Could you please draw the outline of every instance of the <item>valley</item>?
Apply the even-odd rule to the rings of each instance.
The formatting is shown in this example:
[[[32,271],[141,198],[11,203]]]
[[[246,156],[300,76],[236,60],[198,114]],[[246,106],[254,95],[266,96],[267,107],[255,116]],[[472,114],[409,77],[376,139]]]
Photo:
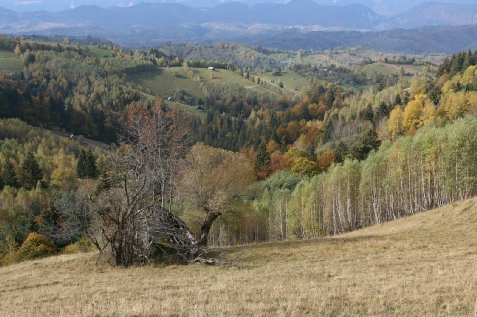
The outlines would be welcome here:
[[[476,5],[468,1],[439,3],[401,1],[341,0],[243,1],[154,1],[150,3],[79,0],[68,9],[65,2],[11,4],[0,0],[0,79],[0,280],[0,316],[217,316],[221,315],[260,316],[370,316],[475,315],[477,197],[477,26],[472,21]]]

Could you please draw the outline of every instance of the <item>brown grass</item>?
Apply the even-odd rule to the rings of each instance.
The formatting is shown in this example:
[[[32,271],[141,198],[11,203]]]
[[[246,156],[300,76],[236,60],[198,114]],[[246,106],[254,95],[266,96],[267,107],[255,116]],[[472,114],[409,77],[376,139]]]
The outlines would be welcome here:
[[[477,198],[432,211],[336,237],[312,241],[269,243],[230,248],[231,255],[246,251],[235,266],[192,266],[142,267],[128,269],[105,267],[99,269],[94,266],[95,254],[64,255],[0,268],[0,316],[267,316],[477,316]]]

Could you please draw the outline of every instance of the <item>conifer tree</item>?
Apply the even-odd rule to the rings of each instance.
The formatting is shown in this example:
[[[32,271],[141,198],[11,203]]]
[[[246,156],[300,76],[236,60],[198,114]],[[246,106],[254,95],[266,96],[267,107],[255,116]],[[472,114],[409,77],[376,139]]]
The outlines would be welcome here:
[[[264,138],[259,145],[256,156],[254,164],[255,166],[255,170],[258,171],[264,166],[268,164],[270,160],[269,155],[267,151],[266,146],[267,142]]]
[[[82,149],[78,158],[76,169],[77,177],[82,179],[87,177],[87,165],[86,152]]]
[[[8,186],[16,188],[17,188],[21,187],[18,181],[17,175],[15,171],[13,163],[9,160],[4,168],[1,176],[4,186]]]
[[[95,178],[98,176],[98,172],[96,164],[96,160],[91,150],[86,151],[82,149],[78,159],[76,170],[78,178],[84,179],[85,178]]]
[[[35,188],[38,181],[41,181],[43,177],[43,172],[40,167],[35,157],[32,152],[28,152],[27,157],[22,165],[21,172],[21,180],[22,186],[29,190]]]
[[[86,152],[87,172],[87,176],[91,178],[96,178],[98,175],[98,171],[96,163],[96,159],[91,149],[90,149]]]
[[[338,163],[342,163],[348,155],[349,153],[348,147],[346,143],[341,140],[340,140],[336,148],[335,149],[336,160]]]

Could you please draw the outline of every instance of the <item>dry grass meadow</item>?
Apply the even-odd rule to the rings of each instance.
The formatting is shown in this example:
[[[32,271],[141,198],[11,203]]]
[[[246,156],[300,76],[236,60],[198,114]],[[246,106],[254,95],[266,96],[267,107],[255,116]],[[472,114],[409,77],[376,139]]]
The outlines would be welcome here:
[[[477,316],[477,197],[439,209],[340,236],[312,241],[269,243],[230,248],[231,256],[246,251],[235,266],[182,266],[122,268],[95,267],[95,254],[64,255],[0,268],[0,316],[304,316]]]

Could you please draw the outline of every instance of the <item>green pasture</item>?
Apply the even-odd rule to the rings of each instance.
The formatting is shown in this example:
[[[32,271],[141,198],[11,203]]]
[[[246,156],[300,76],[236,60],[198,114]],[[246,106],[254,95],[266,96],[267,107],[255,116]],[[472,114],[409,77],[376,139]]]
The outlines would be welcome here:
[[[112,56],[112,52],[109,49],[105,48],[99,48],[95,46],[88,46],[89,50],[92,55],[98,58],[105,57],[110,57]]]
[[[394,64],[390,64],[378,62],[378,63],[369,64],[364,67],[367,76],[369,77],[375,72],[379,74],[387,75],[392,74],[399,74],[401,70],[401,67],[403,67],[406,74],[409,73],[413,75],[417,74],[421,75],[424,71],[425,66],[421,65]],[[431,72],[435,72],[438,68],[431,66]]]
[[[256,86],[256,84],[240,75],[232,71],[224,69],[215,69],[214,71],[210,71],[206,68],[189,68],[198,74],[204,80],[208,82],[215,82],[223,84],[230,83],[237,83],[245,87],[251,87]],[[211,79],[211,73],[214,76]]]
[[[274,92],[267,89],[262,86],[256,84],[250,80],[232,71],[224,69],[217,69],[214,71],[210,71],[205,68],[189,68],[196,72],[204,81],[209,82],[213,82],[222,84],[231,83],[236,83],[241,85],[248,89],[252,89],[258,92],[269,93],[275,94]],[[249,74],[254,77],[259,76],[262,80],[262,74]],[[213,78],[210,77],[212,73]]]
[[[8,50],[0,50],[0,58],[16,58],[16,55],[12,52]]]
[[[3,57],[3,51],[1,51],[0,54],[0,72],[10,72],[21,71],[23,68],[21,59],[10,57],[6,57],[8,58]]]
[[[164,99],[173,96],[175,90],[180,89],[185,91],[190,95],[200,98],[205,98],[198,84],[188,77],[181,67],[165,68],[160,68],[158,67],[153,70],[134,74],[128,75],[127,79],[145,88],[148,88],[155,95],[159,95]]]
[[[279,79],[281,80],[284,86],[284,89],[295,91],[299,93],[303,87],[306,87],[310,85],[310,80],[313,76],[313,74],[308,74],[300,75],[294,71],[290,70],[283,71],[282,69],[281,75],[277,76],[273,76],[271,72],[264,73],[259,75],[261,79],[262,79],[268,83],[273,84],[278,86]],[[271,82],[273,79],[274,83]]]
[[[195,106],[191,106],[171,101],[163,100],[163,102],[167,104],[170,108],[176,109],[180,111],[186,112],[189,116],[198,116],[202,118],[206,115],[206,111],[198,111]]]

